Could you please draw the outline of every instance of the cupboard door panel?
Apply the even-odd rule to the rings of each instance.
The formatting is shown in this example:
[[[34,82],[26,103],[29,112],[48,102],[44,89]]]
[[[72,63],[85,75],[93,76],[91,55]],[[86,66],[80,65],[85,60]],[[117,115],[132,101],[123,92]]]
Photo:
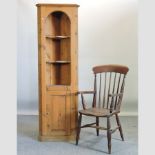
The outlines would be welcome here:
[[[56,95],[54,90],[54,93],[51,92],[47,94],[47,114],[48,114],[47,118],[48,134],[51,135],[69,135],[70,133],[70,96],[68,95],[63,95],[67,92],[60,92],[57,94],[64,94],[62,95]]]
[[[72,95],[71,98],[71,129],[76,129],[77,125],[77,119],[78,115],[77,108],[77,95]]]
[[[51,108],[50,111],[52,120],[51,121],[51,130],[65,130],[66,123],[65,125],[66,116],[65,113],[66,115],[66,97],[64,96],[52,96]]]

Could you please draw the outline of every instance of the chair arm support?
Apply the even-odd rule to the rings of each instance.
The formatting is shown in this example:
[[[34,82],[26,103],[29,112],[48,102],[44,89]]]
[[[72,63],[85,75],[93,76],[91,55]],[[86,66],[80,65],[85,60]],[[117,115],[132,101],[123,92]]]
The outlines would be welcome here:
[[[95,91],[78,91],[78,94],[81,94],[82,105],[84,110],[86,109],[86,102],[84,98],[84,94],[95,94]]]

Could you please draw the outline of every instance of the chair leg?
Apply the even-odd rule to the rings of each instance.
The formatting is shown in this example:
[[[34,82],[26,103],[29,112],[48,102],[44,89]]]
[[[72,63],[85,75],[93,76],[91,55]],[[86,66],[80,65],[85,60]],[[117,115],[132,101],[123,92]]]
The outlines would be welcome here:
[[[79,115],[78,124],[77,130],[76,141],[76,145],[78,145],[79,137],[81,129],[81,126],[82,114]]]
[[[108,147],[108,153],[111,154],[111,133],[110,129],[111,129],[110,117],[107,117],[107,133]]]
[[[117,124],[119,127],[120,136],[121,136],[123,142],[124,140],[124,138],[122,129],[121,125],[118,114],[114,115],[116,116],[116,120]]]
[[[99,126],[99,117],[96,117],[96,126]],[[99,136],[99,129],[96,129],[97,136]]]

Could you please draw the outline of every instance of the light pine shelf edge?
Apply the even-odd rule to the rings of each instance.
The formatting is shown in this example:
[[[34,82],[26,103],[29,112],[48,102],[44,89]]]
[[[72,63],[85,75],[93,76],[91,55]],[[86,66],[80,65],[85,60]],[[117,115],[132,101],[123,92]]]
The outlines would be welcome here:
[[[72,62],[70,61],[46,61],[46,63],[53,64],[70,64]]]
[[[62,35],[55,35],[57,36],[51,35],[45,35],[46,38],[51,39],[57,40],[66,39],[70,38],[70,36]]]

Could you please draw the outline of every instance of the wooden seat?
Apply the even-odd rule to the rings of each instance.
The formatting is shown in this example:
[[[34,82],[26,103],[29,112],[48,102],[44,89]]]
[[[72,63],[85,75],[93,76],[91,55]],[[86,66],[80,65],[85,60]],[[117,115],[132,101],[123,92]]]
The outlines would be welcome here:
[[[111,135],[117,130],[119,130],[121,138],[124,141],[123,133],[121,125],[118,114],[120,113],[120,109],[122,102],[124,91],[125,81],[126,75],[129,69],[125,66],[119,65],[115,65],[111,64],[109,65],[105,65],[93,67],[94,77],[94,90],[92,91],[81,91],[77,92],[81,95],[82,104],[83,108],[84,109],[79,111],[78,125],[77,130],[76,141],[76,145],[78,145],[79,137],[81,129],[87,127],[96,128],[97,137],[99,134],[99,130],[107,130],[108,150],[109,155],[111,152]],[[96,122],[95,122],[81,126],[82,116],[83,115],[97,118],[96,119]],[[84,98],[84,94],[92,94],[93,96],[92,106],[89,108],[86,106],[87,104]],[[116,127],[112,129],[111,127],[110,118],[115,115],[117,125]],[[106,118],[107,122],[106,127],[104,127],[99,125],[99,119],[102,118]]]
[[[95,108],[90,108],[83,110],[81,110],[78,112],[84,115],[87,115],[99,117],[104,117],[109,116],[115,113],[117,113],[117,111],[113,111],[113,113],[111,113],[109,109],[101,108],[97,108],[99,107]]]

